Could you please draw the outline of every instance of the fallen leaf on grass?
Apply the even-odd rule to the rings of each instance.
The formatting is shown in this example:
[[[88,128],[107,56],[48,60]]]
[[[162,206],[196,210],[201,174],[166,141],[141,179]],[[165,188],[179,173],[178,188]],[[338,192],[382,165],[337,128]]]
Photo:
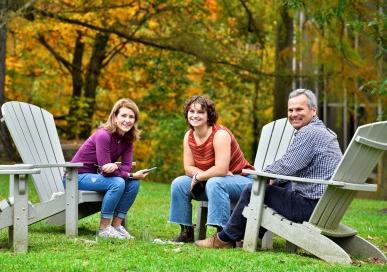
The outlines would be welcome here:
[[[384,264],[384,261],[381,259],[377,257],[371,257],[367,259],[369,262],[377,264]]]
[[[168,244],[173,245],[181,245],[185,243],[180,242],[174,242],[169,240],[165,241],[158,238],[154,239],[153,242],[155,244],[164,245]]]
[[[384,208],[379,211],[383,214],[387,214],[387,208]]]
[[[180,247],[172,249],[173,252],[176,253],[180,253],[182,251]]]
[[[91,245],[92,244],[96,244],[97,242],[93,240],[84,239],[80,238],[76,238],[75,237],[74,242],[80,242],[82,243]]]

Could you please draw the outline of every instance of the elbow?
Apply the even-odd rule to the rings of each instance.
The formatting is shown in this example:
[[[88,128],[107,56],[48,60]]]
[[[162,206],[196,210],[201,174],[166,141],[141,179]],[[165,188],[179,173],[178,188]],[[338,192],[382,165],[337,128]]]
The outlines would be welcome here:
[[[184,169],[185,175],[190,176],[191,176],[192,173],[190,172],[192,172],[189,167],[184,167]]]
[[[217,167],[217,175],[220,176],[227,176],[229,172],[229,171],[228,167]]]

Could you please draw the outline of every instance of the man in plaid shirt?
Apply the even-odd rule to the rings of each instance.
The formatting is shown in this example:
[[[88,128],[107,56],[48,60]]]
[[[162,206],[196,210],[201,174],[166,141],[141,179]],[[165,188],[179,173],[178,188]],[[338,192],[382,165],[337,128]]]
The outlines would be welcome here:
[[[309,90],[303,89],[296,89],[289,94],[288,107],[288,119],[292,126],[297,130],[293,140],[287,151],[282,158],[267,166],[263,171],[267,172],[282,175],[313,179],[321,179],[328,180],[332,175],[341,158],[342,154],[338,143],[336,134],[327,128],[317,116],[317,104],[315,94]],[[310,217],[319,199],[322,195],[325,189],[325,185],[309,183],[301,183],[278,180],[273,180],[266,189],[264,203],[275,210],[282,215],[295,222],[300,222],[307,221]],[[233,212],[226,226],[223,230],[212,237],[204,240],[196,241],[195,244],[200,247],[221,248],[226,248],[233,247],[236,241],[243,239],[246,225],[246,219],[242,214],[243,209],[249,204],[252,186],[251,184],[245,187]]]

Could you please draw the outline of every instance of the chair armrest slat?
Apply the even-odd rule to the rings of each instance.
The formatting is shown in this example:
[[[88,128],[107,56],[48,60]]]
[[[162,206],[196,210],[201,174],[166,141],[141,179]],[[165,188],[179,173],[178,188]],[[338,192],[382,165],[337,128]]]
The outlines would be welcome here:
[[[382,142],[371,140],[364,137],[358,136],[355,139],[355,141],[361,144],[374,148],[382,150],[387,150],[387,144]]]
[[[33,165],[34,167],[43,168],[61,167],[72,168],[79,168],[83,166],[83,163],[75,163],[67,162],[65,163],[60,163],[56,164],[52,163],[48,164],[37,164]]]
[[[342,189],[362,191],[368,191],[373,192],[377,190],[377,185],[375,184],[369,184],[365,183],[359,184],[347,182],[337,181],[331,180],[309,179],[301,178],[292,176],[276,175],[278,174],[267,173],[262,171],[246,170],[241,171],[246,174],[261,176],[274,179],[289,180],[295,182],[311,183],[331,185],[340,187]]]
[[[242,172],[246,174],[261,176],[274,179],[291,180],[289,181],[308,183],[322,184],[340,186],[344,186],[345,184],[344,182],[328,180],[313,179],[309,179],[291,176],[287,176],[274,174],[261,171],[257,171],[244,169]]]

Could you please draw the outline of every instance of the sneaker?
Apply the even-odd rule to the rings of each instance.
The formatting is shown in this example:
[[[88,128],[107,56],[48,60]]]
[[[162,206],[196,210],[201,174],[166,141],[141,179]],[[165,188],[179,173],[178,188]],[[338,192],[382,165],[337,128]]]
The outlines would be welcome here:
[[[215,248],[219,249],[226,248],[232,248],[236,245],[235,244],[234,242],[225,242],[220,239],[216,233],[213,237],[208,238],[204,240],[199,240],[195,242],[195,245],[199,247],[206,248]]]
[[[120,226],[113,227],[118,233],[126,239],[132,240],[136,238],[130,234],[122,225],[118,225]]]
[[[183,226],[181,232],[173,241],[174,242],[192,243],[194,242],[194,230],[192,226]]]
[[[125,237],[120,234],[116,229],[109,225],[109,226],[104,229],[100,229],[98,232],[98,237],[107,238],[125,239]]]

